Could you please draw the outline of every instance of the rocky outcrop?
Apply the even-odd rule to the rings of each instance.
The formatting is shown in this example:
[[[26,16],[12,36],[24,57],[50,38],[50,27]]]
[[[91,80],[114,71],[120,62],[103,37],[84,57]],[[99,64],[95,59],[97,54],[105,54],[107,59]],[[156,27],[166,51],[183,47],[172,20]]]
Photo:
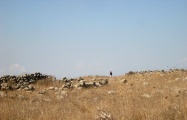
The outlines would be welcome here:
[[[72,78],[68,79],[65,77],[59,80],[59,82],[60,80],[63,84],[62,88],[70,89],[75,88],[83,88],[96,87],[100,87],[108,84],[108,79],[106,78],[94,78],[93,80],[92,76],[90,79],[90,77],[86,78],[78,77],[80,78]]]
[[[74,84],[74,87],[81,88],[95,87],[98,87],[103,86],[108,84],[108,79],[104,79],[94,80],[95,81],[91,80],[92,81],[88,80],[83,80],[83,79],[79,81],[78,82],[75,86]]]

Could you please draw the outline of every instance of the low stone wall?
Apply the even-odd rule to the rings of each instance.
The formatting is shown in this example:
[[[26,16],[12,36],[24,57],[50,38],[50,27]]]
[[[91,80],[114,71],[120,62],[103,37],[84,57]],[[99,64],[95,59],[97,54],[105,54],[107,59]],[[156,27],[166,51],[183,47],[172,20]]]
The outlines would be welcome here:
[[[37,72],[33,74],[26,74],[19,76],[15,76],[7,75],[0,78],[0,90],[10,90],[19,89],[32,90],[35,88],[31,86],[31,84],[36,82],[38,80],[44,79],[48,77],[49,77],[49,76],[41,74],[42,73]]]

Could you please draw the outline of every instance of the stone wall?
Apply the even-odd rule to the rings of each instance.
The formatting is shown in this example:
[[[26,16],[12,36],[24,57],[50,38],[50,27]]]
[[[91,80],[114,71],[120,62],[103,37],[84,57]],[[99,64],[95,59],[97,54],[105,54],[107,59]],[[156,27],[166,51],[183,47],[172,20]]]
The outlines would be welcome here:
[[[0,90],[12,90],[19,89],[32,90],[35,88],[31,86],[31,84],[36,82],[38,80],[44,79],[48,77],[49,77],[49,76],[41,74],[42,73],[37,72],[33,74],[26,74],[18,76],[15,76],[7,75],[0,78]]]

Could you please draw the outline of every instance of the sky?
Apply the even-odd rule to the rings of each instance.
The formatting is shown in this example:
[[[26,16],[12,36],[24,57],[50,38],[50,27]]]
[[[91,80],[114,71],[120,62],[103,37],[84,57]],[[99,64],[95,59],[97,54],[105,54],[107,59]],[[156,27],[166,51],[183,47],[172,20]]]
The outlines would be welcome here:
[[[0,76],[7,75],[18,75],[28,73],[40,72],[44,74],[53,75],[58,78],[67,77],[76,77],[88,75],[109,75],[109,71],[112,71],[115,76],[124,74],[130,71],[155,70],[166,70],[176,68],[182,68],[187,69],[187,0],[0,0]]]

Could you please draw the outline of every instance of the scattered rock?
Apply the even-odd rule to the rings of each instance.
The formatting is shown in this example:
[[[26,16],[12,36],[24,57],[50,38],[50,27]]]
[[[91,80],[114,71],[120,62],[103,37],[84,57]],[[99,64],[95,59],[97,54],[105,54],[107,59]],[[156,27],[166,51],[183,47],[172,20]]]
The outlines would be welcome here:
[[[97,111],[96,120],[113,120],[113,119],[112,115],[108,112],[104,110],[99,110]]]
[[[59,89],[60,91],[64,89],[62,88],[61,86]]]
[[[60,89],[57,87],[54,88],[55,92],[56,91]]]
[[[3,91],[0,91],[0,97],[7,97],[7,93]]]
[[[32,91],[36,88],[31,85],[28,85],[29,90],[33,90]]]
[[[152,96],[149,94],[144,94],[140,96],[144,97],[149,98]]]
[[[35,88],[31,86],[33,85],[28,85],[28,87],[25,87],[24,90],[27,91],[33,91],[34,89]]]
[[[25,96],[21,95],[18,95],[18,98],[21,99],[25,99]]]
[[[131,93],[132,91],[133,90],[128,90],[127,93]]]
[[[44,99],[44,101],[50,103],[52,100],[48,98],[49,99]]]
[[[41,95],[47,93],[47,92],[46,88],[45,90],[43,90],[37,93]]]
[[[181,80],[180,79],[180,78],[176,78],[175,81]]]
[[[16,95],[9,95],[9,98],[13,99],[16,98]]]
[[[164,76],[164,74],[160,74],[160,76]]]
[[[27,87],[24,88],[25,91],[29,91],[30,89]]]
[[[64,96],[67,96],[67,91],[61,91],[60,94]]]
[[[107,91],[108,94],[112,94],[112,95],[116,93],[115,91]]]
[[[180,93],[181,91],[181,89],[176,87],[174,87],[173,90],[175,93]]]
[[[56,88],[54,87],[49,87],[48,90],[54,90]]]
[[[63,99],[66,95],[67,97],[67,91],[58,91],[60,92],[55,92],[55,95],[57,95],[56,98],[59,99]]]
[[[143,85],[146,86],[151,85],[149,83],[145,82],[144,81]]]
[[[187,81],[187,77],[186,76],[183,80]]]
[[[57,95],[56,99],[57,98],[59,100],[64,99],[64,96],[62,95]]]
[[[157,93],[164,94],[164,90],[157,90]]]
[[[122,83],[127,83],[127,80],[126,79],[122,79],[121,82]]]

